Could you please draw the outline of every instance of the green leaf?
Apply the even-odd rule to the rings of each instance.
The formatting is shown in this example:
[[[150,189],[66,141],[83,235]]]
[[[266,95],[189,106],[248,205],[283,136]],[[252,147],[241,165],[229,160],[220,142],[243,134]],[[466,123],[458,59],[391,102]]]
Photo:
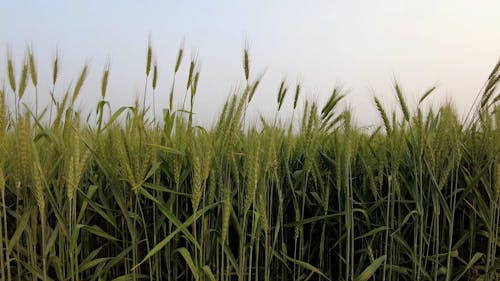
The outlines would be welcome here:
[[[345,212],[339,212],[339,213],[324,215],[312,217],[286,224],[285,227],[291,227],[303,225],[315,222],[317,221],[326,220],[337,217],[341,217],[345,215]]]
[[[77,219],[77,223],[80,223],[83,218],[85,214],[85,212],[88,206],[90,201],[92,201],[93,196],[97,190],[98,188],[99,187],[95,185],[91,185],[88,187],[88,191],[86,197],[89,200],[85,200],[81,206],[79,212]],[[80,192],[83,194],[85,193],[79,188],[76,190]]]
[[[116,256],[111,259],[105,266],[103,269],[104,272],[108,272],[112,269],[111,268],[120,263],[124,261],[123,260],[128,254],[132,249],[132,248],[136,246],[132,245],[123,250],[123,251]]]
[[[202,267],[203,270],[205,274],[210,280],[211,281],[216,281],[216,279],[211,270],[209,266],[206,265]]]
[[[32,208],[28,208],[25,212],[19,221],[19,223],[11,239],[8,244],[8,247],[7,256],[11,254],[14,247],[18,242],[24,231],[29,221],[31,213]]]
[[[45,248],[43,252],[43,256],[45,259],[48,255],[50,251],[50,250],[55,249],[54,245],[55,245],[56,240],[59,236],[58,235],[59,231],[59,227],[55,227],[52,231],[48,240],[45,246]],[[59,225],[59,222],[58,223]]]
[[[179,232],[183,231],[187,231],[187,227],[194,223],[196,220],[209,210],[215,208],[219,203],[214,203],[200,210],[187,219],[183,224],[179,226],[173,231],[165,238],[163,240],[156,244],[144,258],[144,259],[133,267],[132,270],[134,270],[143,263],[145,262],[153,256],[168,244]]]
[[[358,236],[354,239],[356,240],[361,239],[372,236],[380,232],[385,231],[389,229],[387,226],[381,226],[371,230],[360,236]]]
[[[81,224],[78,224],[77,227],[80,228],[81,228],[91,233],[106,239],[114,241],[119,241],[119,239],[118,239],[113,236],[109,234],[103,230],[98,226],[97,225],[89,226]]]
[[[135,277],[133,273],[129,273],[131,274],[126,274],[113,279],[111,280],[114,281],[128,281],[138,279],[147,279],[150,277],[148,276],[143,274],[139,275],[135,275]]]
[[[85,263],[80,265],[78,269],[80,273],[86,270],[96,266],[107,261],[111,259],[112,258],[107,257],[105,258],[99,258],[91,260]]]
[[[358,281],[366,281],[370,279],[374,275],[377,270],[382,264],[386,259],[386,255],[383,255],[372,262],[355,280]]]
[[[129,106],[128,106],[124,106],[120,108],[115,112],[113,114],[110,118],[106,124],[103,129],[104,130],[110,126],[119,116],[124,111],[128,109],[131,110],[134,108]]]
[[[330,280],[328,277],[317,268],[310,264],[306,262],[299,260],[294,259],[286,255],[284,255],[285,258],[290,261],[306,269],[318,274],[328,280]]]
[[[484,254],[479,252],[476,252],[473,256],[469,262],[466,266],[464,270],[460,274],[455,277],[453,281],[457,281],[460,280],[461,277],[471,269],[474,265]]]
[[[115,221],[114,217],[111,217],[100,207],[95,202],[79,189],[78,190],[85,199],[85,203],[86,201],[92,208],[92,210],[99,214],[99,215],[107,221],[111,225],[116,229],[118,229],[116,225],[116,221]]]
[[[178,249],[173,253],[177,252],[180,253],[182,257],[183,257],[190,269],[195,278],[195,280],[198,280],[198,275],[197,268],[192,259],[191,255],[185,247],[183,247]]]
[[[41,280],[53,281],[54,280],[47,276],[45,280],[44,277],[43,273],[41,269],[35,265],[30,264],[32,263],[27,263],[21,260],[18,261],[22,264],[22,267],[27,269],[31,274]]]
[[[186,154],[181,151],[174,148],[161,145],[153,144],[148,144],[148,146],[158,149],[167,153],[176,154],[174,155],[179,155],[184,156],[182,155]]]

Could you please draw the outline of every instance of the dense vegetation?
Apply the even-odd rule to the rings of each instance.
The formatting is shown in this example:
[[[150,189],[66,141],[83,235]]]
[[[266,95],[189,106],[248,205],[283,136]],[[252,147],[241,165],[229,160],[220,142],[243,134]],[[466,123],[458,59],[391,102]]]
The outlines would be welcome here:
[[[500,79],[500,61],[491,73],[469,118],[461,119],[449,104],[425,111],[421,105],[434,89],[424,92],[418,106],[408,105],[398,84],[394,88],[401,112],[387,112],[376,97],[374,103],[380,115],[381,126],[373,130],[361,130],[351,120],[351,112],[338,107],[344,93],[336,88],[325,106],[303,100],[300,112],[301,86],[281,82],[277,98],[277,110],[281,108],[287,96],[293,104],[295,122],[286,123],[261,119],[260,124],[249,124],[245,119],[247,106],[258,91],[259,79],[251,78],[248,50],[243,53],[245,88],[229,98],[214,125],[206,129],[193,124],[192,113],[200,72],[195,60],[190,60],[187,85],[174,84],[184,55],[181,48],[173,72],[171,93],[156,93],[157,69],[150,46],[147,52],[144,95],[160,95],[169,97],[170,106],[159,114],[146,100],[112,111],[106,99],[109,66],[105,67],[102,79],[102,100],[98,102],[95,113],[85,119],[74,109],[88,72],[86,65],[73,86],[61,93],[49,92],[53,102],[45,108],[23,106],[23,101],[39,95],[36,60],[29,48],[18,73],[11,56],[7,56],[7,76],[0,92],[0,249],[0,279],[6,280],[360,280],[500,280],[500,113],[496,88]],[[51,85],[58,84],[59,58],[53,61]],[[174,101],[187,98],[187,107],[173,108]],[[177,88],[186,93],[184,97],[175,95]]]

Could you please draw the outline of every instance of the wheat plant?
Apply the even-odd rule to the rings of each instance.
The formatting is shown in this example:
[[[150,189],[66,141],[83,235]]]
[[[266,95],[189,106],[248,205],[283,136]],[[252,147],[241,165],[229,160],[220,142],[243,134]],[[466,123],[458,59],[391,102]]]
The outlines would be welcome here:
[[[233,93],[223,105],[216,122],[206,129],[195,123],[193,117],[199,81],[204,79],[195,54],[189,62],[186,88],[175,88],[185,54],[182,44],[170,77],[158,74],[158,64],[150,39],[147,46],[144,96],[131,105],[115,109],[105,100],[113,69],[106,62],[101,81],[101,98],[88,119],[76,109],[90,71],[86,64],[72,86],[65,88],[57,87],[60,67],[59,54],[54,57],[49,93],[51,104],[39,108],[38,95],[44,94],[32,45],[19,60],[7,53],[5,84],[0,90],[0,280],[249,280],[435,280],[500,280],[500,127],[499,62],[489,76],[474,108],[466,119],[459,117],[451,104],[426,106],[426,98],[434,92],[435,86],[423,93],[417,105],[408,103],[401,85],[394,83],[394,95],[400,109],[390,112],[376,96],[373,103],[380,116],[373,129],[367,130],[356,125],[351,110],[341,107],[345,92],[335,87],[325,105],[305,99],[301,82],[292,87],[285,79],[279,82],[275,119],[251,123],[246,120],[248,105],[259,92],[260,76],[252,77],[250,51],[245,47],[242,58],[245,88]],[[294,109],[291,121],[285,122],[278,113],[286,105]],[[170,92],[162,93],[156,85],[166,78],[171,82]],[[156,96],[169,100],[168,108],[157,112]],[[146,102],[146,95],[153,94],[152,109]],[[34,110],[24,103],[35,98]],[[180,109],[173,106],[184,95]],[[286,100],[291,91],[294,99]]]

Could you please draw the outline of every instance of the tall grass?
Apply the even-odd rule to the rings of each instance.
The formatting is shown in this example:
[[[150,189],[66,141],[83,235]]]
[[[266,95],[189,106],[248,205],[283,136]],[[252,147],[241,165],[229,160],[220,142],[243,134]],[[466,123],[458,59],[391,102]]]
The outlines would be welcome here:
[[[54,59],[50,94],[52,103],[44,108],[38,109],[39,84],[33,49],[29,48],[19,69],[9,54],[6,65],[9,87],[0,88],[0,280],[360,280],[500,280],[500,110],[498,89],[500,72],[498,63],[488,78],[472,117],[463,122],[449,103],[426,111],[422,105],[435,88],[425,92],[416,107],[407,103],[401,86],[395,83],[394,90],[401,112],[388,112],[376,96],[373,103],[380,114],[380,126],[371,132],[361,129],[352,121],[351,112],[339,107],[344,96],[342,89],[334,89],[325,105],[305,100],[298,127],[294,122],[301,90],[300,82],[293,89],[293,119],[289,124],[261,119],[261,124],[245,124],[247,106],[258,91],[260,77],[252,77],[248,48],[243,51],[243,77],[247,86],[226,101],[217,121],[208,129],[193,124],[194,102],[201,73],[195,57],[191,60],[184,97],[175,97],[175,83],[183,57],[183,47],[178,53],[169,94],[157,92],[159,66],[153,58],[150,40],[146,55],[145,95],[153,94],[152,111],[144,95],[143,102],[113,110],[106,100],[110,64],[105,64],[94,123],[83,121],[75,107],[88,74],[88,67],[84,66],[73,88],[64,89],[61,100],[55,100],[59,64],[58,56]],[[155,95],[169,95],[169,106],[161,116],[156,114]],[[288,83],[282,80],[278,91],[276,112],[287,102]],[[37,100],[34,112],[21,102],[34,93]],[[184,98],[183,108],[175,109],[172,102]],[[152,69],[152,83],[147,83]],[[189,94],[189,108],[184,107]]]

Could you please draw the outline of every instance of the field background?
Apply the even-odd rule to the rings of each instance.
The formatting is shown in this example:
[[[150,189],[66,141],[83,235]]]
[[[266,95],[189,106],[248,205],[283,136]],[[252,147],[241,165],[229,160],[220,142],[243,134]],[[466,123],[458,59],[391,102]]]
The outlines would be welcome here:
[[[89,115],[77,109],[89,70],[86,65],[71,85],[61,92],[40,93],[36,59],[30,47],[16,65],[12,56],[7,56],[5,82],[0,92],[0,189],[1,193],[0,256],[0,279],[6,280],[401,280],[500,280],[500,121],[499,98],[500,62],[491,72],[469,115],[459,118],[451,104],[424,106],[435,88],[423,92],[417,105],[408,104],[399,84],[394,83],[394,91],[399,107],[397,112],[387,111],[376,96],[372,102],[380,116],[373,130],[358,128],[350,110],[339,106],[344,96],[342,89],[336,87],[325,104],[303,100],[301,85],[282,81],[275,97],[277,116],[250,123],[246,118],[247,106],[259,92],[260,77],[251,77],[248,49],[242,55],[245,86],[228,99],[214,124],[204,128],[193,122],[194,102],[198,94],[199,66],[197,59],[185,60],[183,48],[177,53],[170,93],[157,93],[158,74],[151,45],[147,48],[143,95],[132,105],[112,110],[106,99],[110,66],[106,65],[102,74],[101,97]],[[59,80],[59,60],[55,57],[48,82],[54,90]],[[278,115],[285,101],[294,105],[291,121],[283,122]],[[47,107],[38,104],[38,95],[49,95],[53,101]],[[167,108],[159,108],[154,101],[159,98],[170,100]],[[174,83],[179,75],[186,75],[187,84]],[[183,100],[183,107],[174,107],[175,99]],[[181,64],[186,64],[187,73],[178,72]],[[35,106],[25,106],[28,98]],[[179,88],[184,95],[174,96]]]

